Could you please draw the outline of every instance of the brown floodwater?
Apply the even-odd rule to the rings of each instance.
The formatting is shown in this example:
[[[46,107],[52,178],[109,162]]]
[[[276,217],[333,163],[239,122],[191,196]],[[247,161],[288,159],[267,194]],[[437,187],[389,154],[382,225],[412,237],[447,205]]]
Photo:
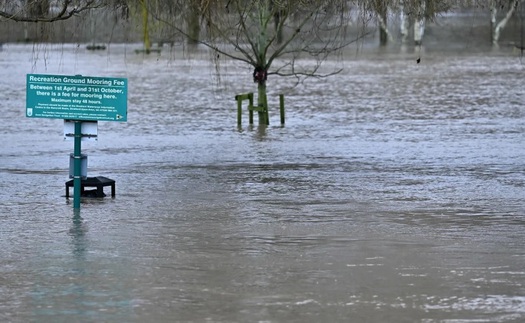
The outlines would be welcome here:
[[[344,72],[331,78],[309,79],[296,87],[293,80],[269,76],[270,126],[248,125],[245,111],[242,127],[237,127],[235,95],[256,90],[250,69],[236,62],[220,61],[220,78],[207,54],[165,51],[160,55],[135,55],[135,45],[113,45],[105,52],[89,52],[75,45],[4,45],[0,57],[0,320],[6,322],[462,322],[516,322],[525,320],[525,64],[517,53],[423,53],[420,65],[414,59],[421,53],[350,53],[342,60],[327,63],[327,67],[344,66]],[[128,122],[98,122],[98,142],[83,142],[82,150],[88,157],[88,176],[105,176],[116,180],[116,198],[82,199],[80,217],[74,214],[71,199],[65,199],[65,183],[69,178],[69,154],[73,152],[73,141],[63,141],[63,120],[25,118],[25,85],[27,73],[122,77],[128,78]],[[286,125],[279,125],[279,93],[285,93]]]

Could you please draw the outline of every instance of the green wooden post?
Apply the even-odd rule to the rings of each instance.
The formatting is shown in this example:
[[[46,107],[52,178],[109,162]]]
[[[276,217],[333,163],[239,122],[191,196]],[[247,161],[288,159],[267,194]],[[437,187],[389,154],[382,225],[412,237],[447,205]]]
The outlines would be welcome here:
[[[74,209],[80,209],[81,187],[81,139],[82,135],[81,130],[82,122],[77,120],[75,123],[74,146],[74,177]]]
[[[241,96],[237,95],[235,98],[237,101],[237,120],[238,126],[241,126],[242,122],[242,100]]]
[[[249,101],[248,107],[249,115],[249,120],[250,124],[253,124],[253,111],[255,110],[259,111],[256,106],[255,108],[253,105],[253,93],[249,93],[245,94],[242,94],[235,96],[235,100],[237,100],[237,114],[238,126],[241,126],[242,122],[242,101],[247,100]]]
[[[280,106],[280,118],[281,124],[284,124],[285,122],[285,115],[284,98],[284,94],[280,94],[279,96]]]
[[[253,93],[249,93],[248,95],[249,103],[249,124],[253,124],[253,109],[252,111],[253,105]]]
[[[264,101],[264,114],[266,121],[266,125],[269,125],[269,111],[268,107],[267,96],[265,96]]]

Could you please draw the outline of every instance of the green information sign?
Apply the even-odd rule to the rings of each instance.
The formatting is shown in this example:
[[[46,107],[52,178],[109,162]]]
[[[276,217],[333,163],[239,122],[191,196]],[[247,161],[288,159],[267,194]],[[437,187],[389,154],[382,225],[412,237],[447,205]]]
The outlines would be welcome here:
[[[102,77],[51,75],[27,74],[26,103],[26,117],[67,119],[74,120],[127,121],[127,78],[106,78]]]

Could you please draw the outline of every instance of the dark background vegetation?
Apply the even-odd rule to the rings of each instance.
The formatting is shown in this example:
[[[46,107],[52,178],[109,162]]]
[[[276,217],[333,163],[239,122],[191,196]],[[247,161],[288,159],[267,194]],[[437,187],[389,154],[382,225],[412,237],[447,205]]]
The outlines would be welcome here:
[[[142,22],[139,15],[131,15],[126,19],[122,19],[118,12],[99,9],[62,21],[47,23],[18,22],[6,20],[0,20],[0,43],[44,42],[55,43],[101,43],[105,44],[118,43],[137,43],[142,41]],[[426,49],[445,50],[482,50],[491,48],[491,32],[489,11],[484,10],[472,9],[439,14],[431,21],[427,21],[423,43]],[[501,48],[523,47],[525,27],[523,10],[518,9],[502,32],[499,43]],[[159,23],[152,21],[149,28],[152,44],[165,43],[170,43],[176,46],[184,44],[184,39],[180,36],[175,36]],[[376,22],[372,21],[365,26],[357,21],[350,27],[350,32],[362,32],[364,28],[372,32],[360,43],[369,46],[379,46],[379,30]],[[386,45],[391,48],[395,48],[401,44],[399,32],[399,17],[390,14],[388,24],[390,32],[395,38]],[[406,45],[413,45],[413,41],[410,36]],[[506,13],[501,11],[502,16]]]

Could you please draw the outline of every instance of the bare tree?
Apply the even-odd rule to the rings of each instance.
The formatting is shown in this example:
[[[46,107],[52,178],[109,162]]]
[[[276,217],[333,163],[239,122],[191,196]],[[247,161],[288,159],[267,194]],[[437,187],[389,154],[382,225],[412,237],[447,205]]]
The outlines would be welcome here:
[[[307,77],[323,77],[338,73],[340,69],[321,71],[321,65],[328,57],[341,51],[344,47],[360,38],[364,34],[347,35],[344,28],[349,21],[348,1],[343,0],[196,0],[191,10],[198,10],[201,21],[202,29],[198,37],[179,20],[168,20],[158,15],[157,17],[193,42],[209,47],[216,58],[225,57],[246,63],[253,68],[253,78],[258,90],[258,105],[265,107],[267,102],[266,87],[268,77],[274,75],[295,77],[297,82]],[[259,119],[262,124],[267,122],[265,113],[259,113]],[[299,64],[299,58],[309,58],[308,64]]]

